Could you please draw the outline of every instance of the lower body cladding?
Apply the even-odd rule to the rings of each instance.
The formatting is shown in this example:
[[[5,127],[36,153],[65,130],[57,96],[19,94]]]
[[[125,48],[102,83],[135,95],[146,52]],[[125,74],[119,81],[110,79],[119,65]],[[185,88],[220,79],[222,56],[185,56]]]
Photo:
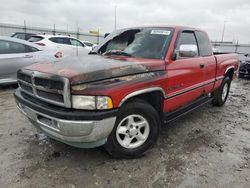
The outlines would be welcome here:
[[[100,146],[106,144],[107,138],[111,132],[115,124],[116,117],[109,117],[99,120],[70,120],[59,118],[53,117],[50,115],[42,113],[31,108],[21,102],[17,96],[16,100],[18,108],[29,120],[38,130],[44,133],[53,139],[57,140],[72,146],[82,148],[92,148]]]

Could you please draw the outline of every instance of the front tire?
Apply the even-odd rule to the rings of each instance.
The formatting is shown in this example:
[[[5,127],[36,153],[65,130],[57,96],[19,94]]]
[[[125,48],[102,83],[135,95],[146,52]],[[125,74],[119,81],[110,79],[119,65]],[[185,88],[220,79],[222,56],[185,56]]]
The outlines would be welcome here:
[[[228,97],[230,89],[231,81],[231,79],[229,77],[225,77],[221,85],[217,90],[212,93],[213,101],[212,100],[213,105],[218,106],[223,106],[225,103]]]
[[[116,158],[136,158],[142,156],[157,140],[159,134],[160,124],[160,119],[158,114],[156,110],[149,104],[145,101],[137,99],[127,103],[123,105],[119,111],[115,125],[111,133],[108,138],[106,145],[105,143],[105,148],[109,154]]]

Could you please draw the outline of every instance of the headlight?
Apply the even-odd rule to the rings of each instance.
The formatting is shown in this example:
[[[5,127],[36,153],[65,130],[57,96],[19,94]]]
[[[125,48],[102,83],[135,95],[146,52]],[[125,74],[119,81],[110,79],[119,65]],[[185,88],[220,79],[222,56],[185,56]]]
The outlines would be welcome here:
[[[111,98],[107,96],[89,96],[73,95],[72,98],[72,107],[76,109],[94,110],[96,109],[100,110],[111,109],[113,108],[113,103]]]

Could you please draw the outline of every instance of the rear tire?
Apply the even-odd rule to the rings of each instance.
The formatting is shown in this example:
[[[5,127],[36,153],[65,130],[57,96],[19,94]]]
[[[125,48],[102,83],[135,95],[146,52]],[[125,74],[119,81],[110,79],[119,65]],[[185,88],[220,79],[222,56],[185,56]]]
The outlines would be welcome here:
[[[221,85],[217,90],[212,93],[213,101],[212,100],[213,105],[218,106],[223,106],[225,103],[228,97],[229,92],[231,83],[231,79],[229,77],[225,77]]]
[[[119,111],[115,125],[111,133],[108,138],[107,142],[104,147],[109,154],[116,158],[136,158],[141,156],[150,148],[151,148],[158,138],[160,126],[160,119],[158,114],[156,110],[149,104],[145,100],[136,99],[132,101],[124,104]]]

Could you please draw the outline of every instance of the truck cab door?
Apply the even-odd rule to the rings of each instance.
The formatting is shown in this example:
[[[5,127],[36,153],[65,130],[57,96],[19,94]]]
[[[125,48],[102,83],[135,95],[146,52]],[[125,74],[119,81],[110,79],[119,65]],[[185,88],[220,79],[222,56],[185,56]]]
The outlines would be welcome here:
[[[193,31],[182,31],[177,39],[174,55],[174,60],[168,63],[166,67],[167,73],[166,89],[167,99],[165,100],[164,109],[166,112],[174,110],[191,102],[203,95],[204,91],[204,77],[205,71],[203,58],[199,56],[198,46],[197,41],[195,35]],[[193,54],[189,53],[192,52]]]

